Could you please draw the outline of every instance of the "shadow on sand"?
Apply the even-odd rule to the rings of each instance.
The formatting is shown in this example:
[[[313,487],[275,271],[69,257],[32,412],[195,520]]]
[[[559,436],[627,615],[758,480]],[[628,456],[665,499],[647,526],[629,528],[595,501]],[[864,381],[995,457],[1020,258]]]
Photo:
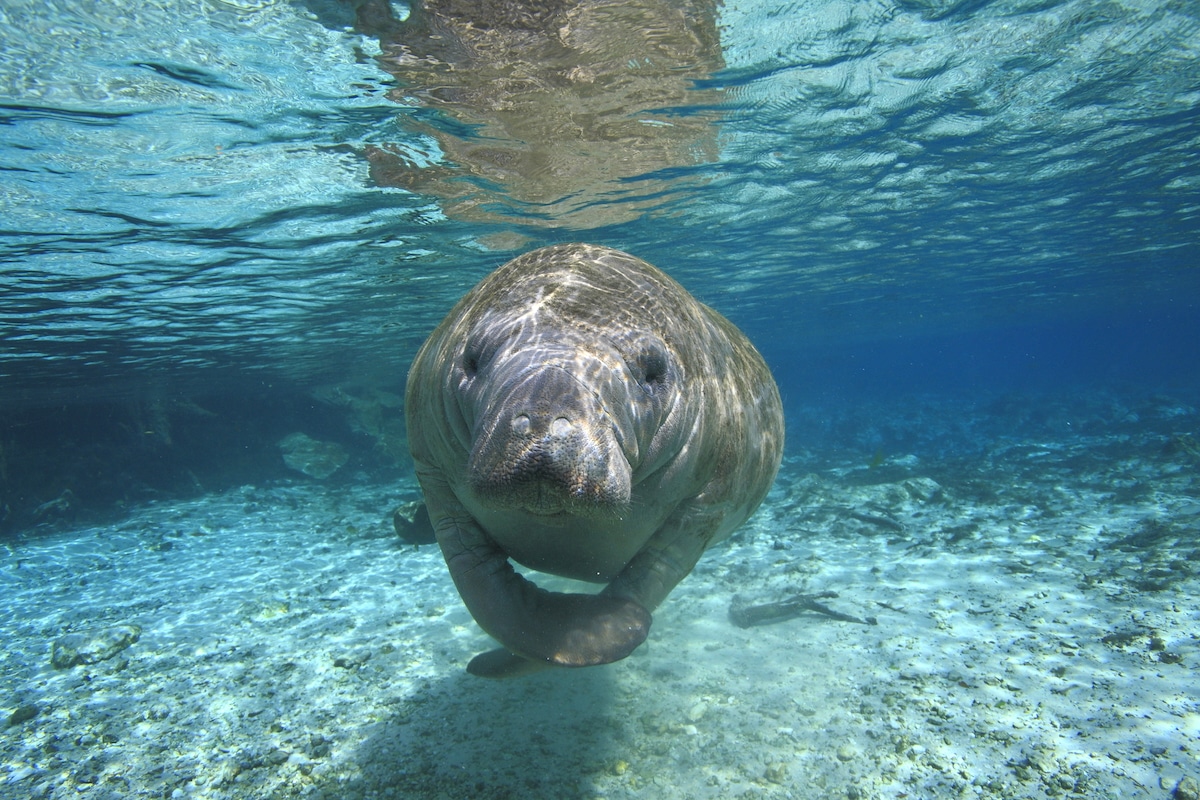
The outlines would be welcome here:
[[[512,681],[487,681],[458,670],[397,699],[390,717],[376,721],[354,760],[362,766],[360,774],[340,787],[341,797],[392,797],[557,798],[588,795],[599,775],[612,775],[619,762],[628,757],[624,743],[632,738],[630,727],[641,724],[638,715],[629,713],[616,688],[625,664],[578,670],[555,670]]]

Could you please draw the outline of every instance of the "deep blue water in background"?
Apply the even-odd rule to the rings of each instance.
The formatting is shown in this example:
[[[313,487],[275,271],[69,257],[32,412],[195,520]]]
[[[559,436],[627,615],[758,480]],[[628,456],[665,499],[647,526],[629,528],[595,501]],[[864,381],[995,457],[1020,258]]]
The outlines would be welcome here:
[[[796,427],[789,447],[834,449],[848,443],[805,422],[858,405],[879,411],[904,398],[950,398],[967,410],[975,400],[1016,394],[1033,404],[1060,393],[1175,394],[1195,405],[1200,399],[1200,10],[1188,3],[1002,2],[729,2],[719,11],[720,65],[651,121],[662,127],[702,123],[695,157],[581,192],[557,215],[486,175],[451,169],[450,187],[505,213],[471,216],[446,198],[446,184],[410,188],[380,180],[370,156],[387,148],[403,154],[402,181],[423,181],[455,148],[498,140],[486,116],[473,117],[400,79],[378,34],[357,29],[351,4],[331,2],[49,3],[7,0],[0,16],[0,381],[9,529],[19,525],[19,512],[87,482],[74,465],[80,452],[115,453],[141,484],[199,457],[215,471],[226,455],[230,482],[275,474],[275,438],[301,422],[337,431],[339,410],[312,399],[313,389],[333,385],[401,392],[408,362],[431,327],[475,281],[522,249],[580,238],[626,249],[663,268],[747,331],[774,368]],[[145,448],[146,408],[164,409],[183,438],[194,406],[221,411],[222,435],[200,434],[187,454]]]
[[[1101,389],[1139,394],[1171,391],[1195,395],[1198,376],[1197,344],[1200,340],[1200,318],[1190,308],[1183,314],[1162,307],[1118,314],[1013,325],[996,324],[975,329],[897,336],[893,338],[826,345],[814,351],[779,341],[764,347],[785,393],[808,402],[847,402],[857,398],[882,401],[906,394],[965,396],[1025,393],[1078,392]]]

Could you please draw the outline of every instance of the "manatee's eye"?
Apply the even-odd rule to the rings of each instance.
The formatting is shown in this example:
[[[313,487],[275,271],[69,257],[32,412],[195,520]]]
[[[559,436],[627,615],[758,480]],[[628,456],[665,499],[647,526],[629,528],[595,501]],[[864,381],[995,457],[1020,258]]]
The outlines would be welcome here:
[[[465,373],[468,378],[473,378],[478,372],[482,357],[482,341],[481,337],[471,337],[464,351],[462,359],[462,366]]]
[[[485,369],[495,357],[504,343],[505,338],[485,329],[470,334],[463,352],[461,364],[468,379],[473,378],[481,369]]]
[[[635,376],[644,389],[652,394],[658,392],[667,384],[669,377],[669,362],[667,354],[663,348],[656,346],[645,347],[637,356],[633,371]]]

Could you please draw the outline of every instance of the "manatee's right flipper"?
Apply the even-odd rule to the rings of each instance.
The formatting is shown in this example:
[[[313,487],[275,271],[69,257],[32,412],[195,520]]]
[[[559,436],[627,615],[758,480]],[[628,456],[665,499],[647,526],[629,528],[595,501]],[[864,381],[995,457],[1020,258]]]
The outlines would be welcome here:
[[[603,591],[602,595],[626,599],[649,611],[656,609],[678,583],[690,573],[718,531],[722,518],[720,510],[692,501],[681,504],[634,557]]]
[[[419,476],[438,541],[455,584],[468,609],[480,626],[513,654],[529,661],[558,666],[591,666],[623,659],[646,639],[652,619],[649,612],[630,597],[551,592],[541,589],[514,571],[505,554],[475,522],[442,479],[427,474]],[[480,669],[501,671],[497,663],[488,655]]]

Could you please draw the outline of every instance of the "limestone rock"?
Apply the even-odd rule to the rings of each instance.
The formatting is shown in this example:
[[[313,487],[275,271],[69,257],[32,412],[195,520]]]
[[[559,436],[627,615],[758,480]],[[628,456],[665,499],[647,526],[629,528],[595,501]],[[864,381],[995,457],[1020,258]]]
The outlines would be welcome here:
[[[51,648],[51,664],[58,669],[65,669],[81,664],[92,664],[111,658],[138,640],[141,632],[140,627],[135,625],[119,625],[102,630],[67,634],[54,641]]]

